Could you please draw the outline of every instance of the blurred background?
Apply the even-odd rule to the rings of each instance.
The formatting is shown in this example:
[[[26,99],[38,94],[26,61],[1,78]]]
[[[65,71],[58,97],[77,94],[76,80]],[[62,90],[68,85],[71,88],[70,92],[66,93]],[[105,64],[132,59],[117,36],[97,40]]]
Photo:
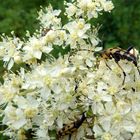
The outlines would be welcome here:
[[[140,34],[140,1],[138,0],[113,0],[115,7],[112,13],[106,13],[100,16],[100,18],[96,20],[93,20],[93,24],[98,23],[101,25],[99,32],[99,36],[102,41],[102,45],[106,48],[108,47],[112,47],[118,45],[122,47],[122,48],[126,48],[132,45],[133,46],[139,48],[140,44],[140,38],[139,40]],[[63,0],[28,0],[0,0],[0,34],[5,33],[6,35],[10,35],[11,31],[13,31],[14,30],[16,35],[20,37],[24,37],[26,33],[28,29],[32,34],[36,29],[40,28],[37,20],[36,19],[38,15],[37,12],[40,8],[40,6],[44,7],[51,3],[55,8],[64,10]],[[63,14],[62,17],[63,19]]]
[[[102,41],[102,44],[104,48],[119,46],[123,48],[128,48],[129,46],[133,46],[140,50],[140,0],[113,0],[113,2],[115,6],[114,10],[110,13],[106,13],[100,16],[100,18],[92,21],[93,23],[97,25],[97,24],[101,25],[99,32],[99,37]],[[0,0],[0,34],[5,33],[6,35],[10,35],[13,30],[17,36],[21,38],[25,36],[27,29],[32,34],[34,33],[36,29],[39,29],[39,23],[36,19],[38,15],[37,12],[40,8],[40,6],[44,7],[48,5],[50,3],[52,4],[54,8],[61,9],[64,11],[64,6],[63,1],[65,0],[58,0],[60,1],[54,0]],[[0,140],[7,140],[9,139],[0,135]],[[63,16],[63,13],[62,15],[62,19],[65,20]],[[2,129],[1,126],[0,129]]]

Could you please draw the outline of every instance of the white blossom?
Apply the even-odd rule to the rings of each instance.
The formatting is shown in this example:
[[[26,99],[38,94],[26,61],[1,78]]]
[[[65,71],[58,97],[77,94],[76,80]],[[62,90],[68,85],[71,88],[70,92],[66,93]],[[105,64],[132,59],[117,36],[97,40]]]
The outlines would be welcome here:
[[[139,72],[140,60],[137,61],[138,67],[132,62],[126,59],[120,60],[117,64],[114,59],[105,59],[96,56],[96,53],[100,53],[102,46],[97,46],[101,40],[98,37],[98,29],[89,22],[90,19],[98,17],[103,12],[110,12],[114,7],[111,0],[74,0],[69,3],[65,2],[66,8],[65,15],[68,23],[62,24],[60,16],[61,10],[55,10],[50,6],[44,10],[40,10],[38,18],[41,24],[40,30],[46,28],[48,32],[41,34],[41,32],[32,36],[29,35],[27,40],[22,41],[15,37],[11,38],[7,37],[3,37],[3,39],[0,43],[0,58],[4,63],[6,71],[2,73],[3,76],[0,85],[0,114],[2,117],[1,125],[5,125],[8,127],[3,132],[12,139],[27,139],[26,132],[32,129],[35,139],[44,140],[56,139],[59,137],[62,139],[68,139],[69,135],[62,137],[58,135],[60,131],[64,131],[63,127],[72,124],[76,125],[85,114],[86,118],[75,132],[71,133],[71,138],[79,140],[82,139],[88,139],[87,136],[94,136],[95,139],[100,140],[139,140],[140,136],[140,77]],[[58,53],[58,58],[54,58],[53,54],[56,48],[58,49],[69,49],[69,52],[63,55]],[[13,69],[15,65],[20,66]],[[134,52],[129,52],[133,55],[134,55]],[[140,56],[137,51],[136,55]]]

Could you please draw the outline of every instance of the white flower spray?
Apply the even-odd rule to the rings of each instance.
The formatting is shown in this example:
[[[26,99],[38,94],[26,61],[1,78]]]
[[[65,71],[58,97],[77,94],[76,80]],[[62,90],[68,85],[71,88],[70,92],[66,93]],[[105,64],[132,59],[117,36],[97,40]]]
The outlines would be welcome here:
[[[55,10],[50,6],[45,9],[45,12],[41,10],[38,18],[41,24],[40,33],[29,36],[27,41],[23,41],[13,35],[14,38],[2,36],[3,40],[0,43],[0,58],[3,63],[4,70],[2,76],[0,87],[0,104],[1,108],[0,112],[2,117],[1,125],[7,126],[5,130],[3,130],[3,134],[14,140],[25,140],[31,137],[40,140],[67,139],[68,137],[72,140],[88,139],[105,140],[135,140],[140,138],[140,76],[134,64],[128,61],[120,60],[120,64],[126,73],[126,79],[124,85],[122,83],[123,78],[124,78],[121,70],[113,59],[107,61],[107,62],[111,69],[106,66],[106,63],[104,59],[99,60],[94,54],[102,49],[97,46],[100,40],[97,36],[98,29],[90,23],[90,19],[96,18],[105,11],[106,12],[110,12],[114,7],[111,0],[74,0],[70,3],[65,2],[66,7],[65,16],[67,19],[67,23],[62,25],[60,16],[61,10]],[[65,130],[63,136],[58,135],[61,130],[62,134],[64,126],[78,122],[83,114],[84,114],[86,118],[75,131],[68,135]],[[69,52],[63,56],[59,55],[57,59],[51,54],[56,47],[63,49],[70,48]]]

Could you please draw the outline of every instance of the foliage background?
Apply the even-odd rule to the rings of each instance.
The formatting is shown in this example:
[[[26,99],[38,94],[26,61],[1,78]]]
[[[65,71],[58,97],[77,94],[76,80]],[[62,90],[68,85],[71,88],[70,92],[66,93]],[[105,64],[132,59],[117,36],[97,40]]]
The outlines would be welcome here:
[[[140,1],[138,0],[113,0],[115,6],[114,10],[110,14],[106,13],[103,15],[97,20],[93,20],[93,25],[95,22],[98,23],[103,26],[100,27],[99,34],[100,37],[103,42],[104,47],[111,47],[117,44],[118,45],[124,48],[126,48],[131,45],[135,46],[135,47],[139,48],[140,44],[140,9]],[[36,21],[37,14],[38,16],[37,12],[40,8],[40,6],[44,7],[51,3],[55,8],[64,10],[63,0],[58,0],[60,1],[54,0],[22,0],[24,1],[18,0],[0,0],[0,34],[4,33],[8,35],[10,35],[11,31],[14,30],[16,35],[20,37],[24,37],[28,29],[32,34],[36,29],[40,28],[37,19]],[[63,17],[62,15],[63,20],[65,20]]]
[[[100,16],[101,17],[97,20],[92,20],[93,24],[97,24],[98,22],[100,26],[99,35],[100,39],[102,40],[102,44],[104,48],[113,47],[117,45],[123,48],[126,48],[132,45],[140,50],[140,1],[138,0],[113,0],[115,6],[114,10],[110,14],[106,13],[105,14]],[[44,7],[51,3],[55,8],[64,10],[63,0],[58,0],[60,1],[54,0],[0,0],[0,34],[5,33],[6,35],[10,35],[11,31],[15,32],[16,36],[21,37],[21,38],[25,36],[27,30],[31,32],[31,35],[37,29],[39,29],[39,25],[37,20],[36,19],[38,15],[37,12],[40,8],[40,6]],[[4,137],[0,135],[0,140],[5,140],[8,139]],[[63,16],[62,14],[62,18],[63,22],[65,22]],[[1,127],[0,127],[1,130],[3,128]]]

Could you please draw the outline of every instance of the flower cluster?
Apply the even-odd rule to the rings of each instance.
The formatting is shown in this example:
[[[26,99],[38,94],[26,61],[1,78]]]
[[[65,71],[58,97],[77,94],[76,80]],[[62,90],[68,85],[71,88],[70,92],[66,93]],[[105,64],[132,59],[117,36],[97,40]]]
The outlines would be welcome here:
[[[86,17],[88,20],[92,18],[97,18],[99,14],[101,14],[102,11],[105,10],[103,11],[108,11],[110,12],[113,8],[114,7],[112,3],[112,1],[108,0],[110,1],[104,0],[79,0],[75,1],[73,0],[73,3],[66,3],[67,8],[66,9],[66,14],[70,17],[74,16],[77,17]]]
[[[105,60],[97,58],[95,54],[102,48],[97,46],[100,40],[97,36],[98,30],[88,21],[92,18],[97,18],[103,11],[110,12],[113,8],[112,2],[107,0],[77,0],[70,3],[65,3],[66,7],[65,15],[68,21],[65,25],[61,24],[60,10],[55,10],[50,6],[44,10],[40,10],[38,19],[40,20],[41,26],[40,31],[32,36],[29,36],[27,41],[16,38],[13,34],[13,37],[2,37],[3,40],[0,43],[0,59],[3,63],[4,70],[1,75],[2,77],[0,87],[0,115],[3,117],[1,123],[7,127],[3,130],[3,134],[9,136],[10,139],[25,140],[29,138],[33,138],[41,140],[60,139],[67,139],[68,135],[59,136],[59,131],[63,132],[63,127],[77,121],[84,114],[86,118],[78,128],[71,135],[71,139],[87,139],[108,140],[138,140],[140,137],[140,95],[140,76],[136,66],[132,62],[125,60],[120,60],[119,62],[120,68],[113,59]],[[71,51],[64,55],[60,55],[57,59],[52,55],[56,47],[63,49],[69,48]],[[124,84],[122,84],[124,77],[122,69],[124,70],[126,75]]]

